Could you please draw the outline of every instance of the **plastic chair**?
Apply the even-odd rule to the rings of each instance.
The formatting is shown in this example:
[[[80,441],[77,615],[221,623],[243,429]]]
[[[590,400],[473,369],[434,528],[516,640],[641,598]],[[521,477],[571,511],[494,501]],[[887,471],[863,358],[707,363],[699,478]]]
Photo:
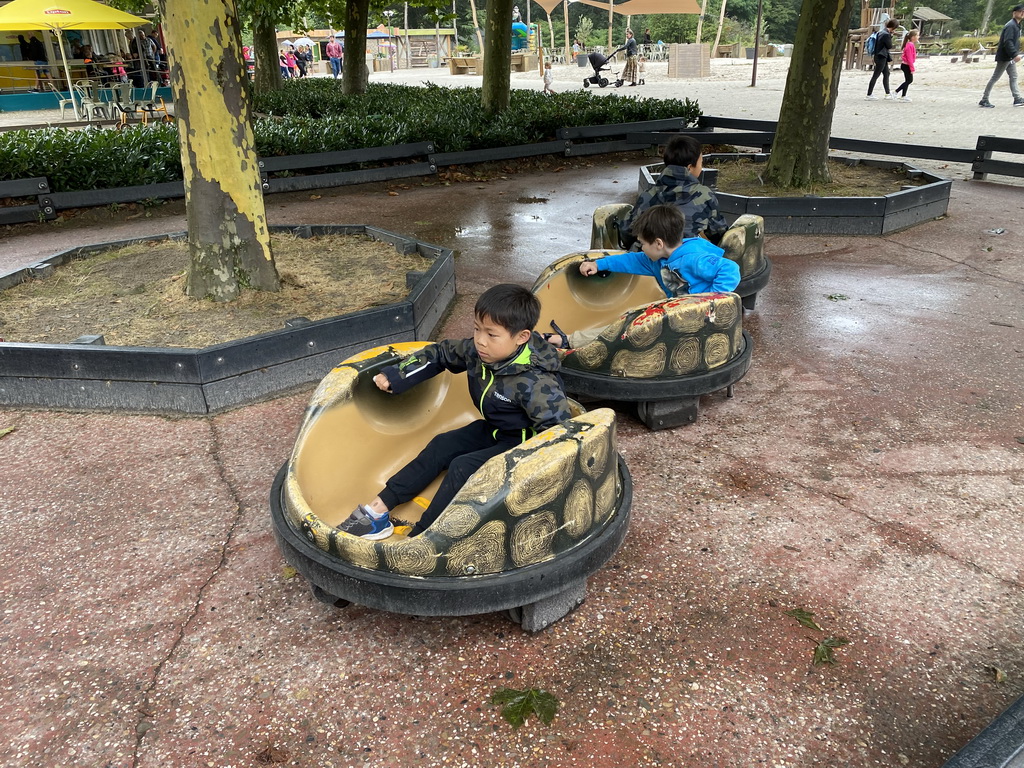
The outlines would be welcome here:
[[[99,98],[92,81],[79,81],[73,87],[75,95],[78,97],[80,103],[81,115],[91,122],[94,116],[99,115],[105,118],[109,118],[107,107]]]
[[[59,107],[61,111],[61,119],[65,119],[66,108],[71,107],[77,120],[78,117],[77,106],[72,98],[65,98],[62,93],[50,82],[46,83],[48,89],[57,97]]]
[[[136,100],[136,106],[142,113],[142,118],[143,124],[146,124],[150,118],[155,119],[158,112],[163,112],[163,121],[171,122],[173,118],[168,113],[164,99],[161,97],[156,96],[156,90],[160,87],[160,83],[156,81],[151,81],[144,94],[143,98]]]
[[[120,83],[110,89],[112,97],[111,107],[115,115],[118,115],[118,128],[122,128],[127,125],[129,116],[138,116],[139,107],[134,98],[134,87],[132,83]]]

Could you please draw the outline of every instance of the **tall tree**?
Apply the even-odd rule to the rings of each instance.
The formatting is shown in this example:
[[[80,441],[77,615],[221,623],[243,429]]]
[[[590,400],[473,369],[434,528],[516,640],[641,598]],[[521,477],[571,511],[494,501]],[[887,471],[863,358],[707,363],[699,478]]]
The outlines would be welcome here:
[[[505,110],[509,106],[511,74],[511,32],[513,0],[490,0],[487,9],[483,61],[482,106],[488,114],[496,114]]]
[[[245,288],[277,291],[281,287],[272,255],[245,87],[246,72],[241,53],[241,40],[235,0],[198,0],[188,3],[160,0],[159,4],[167,45],[178,121],[185,188],[190,261],[185,290],[190,297],[230,302]]]
[[[767,182],[790,187],[802,187],[831,180],[828,168],[828,146],[842,65],[842,58],[855,0],[803,0],[796,37],[774,143],[765,176]]]

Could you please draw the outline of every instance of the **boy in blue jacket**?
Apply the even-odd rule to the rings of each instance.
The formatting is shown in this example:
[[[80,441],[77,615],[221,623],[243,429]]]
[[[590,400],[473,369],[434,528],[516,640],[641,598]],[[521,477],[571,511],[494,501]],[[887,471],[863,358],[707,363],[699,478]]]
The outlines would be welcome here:
[[[568,419],[571,415],[559,372],[561,363],[554,348],[533,331],[540,314],[540,300],[525,287],[502,283],[481,294],[474,311],[474,336],[470,339],[440,341],[417,351],[376,375],[373,380],[380,390],[397,395],[443,371],[466,372],[471,398],[481,412],[481,418],[463,427],[436,435],[418,456],[389,479],[384,489],[368,504],[360,504],[339,529],[371,541],[387,538],[394,532],[388,511],[413,499],[443,471],[448,470],[438,490],[409,535],[417,536],[433,523],[473,473],[489,459]]]
[[[684,239],[685,216],[676,206],[663,204],[650,207],[637,218],[632,228],[642,248],[641,252],[633,251],[581,262],[579,268],[581,275],[591,276],[601,271],[620,272],[654,277],[668,298],[694,293],[733,292],[740,282],[740,272],[738,264],[724,256],[724,250],[704,239],[697,237]],[[567,339],[560,334],[546,334],[545,338],[556,346],[567,349],[583,346],[597,336],[584,332],[575,332]]]

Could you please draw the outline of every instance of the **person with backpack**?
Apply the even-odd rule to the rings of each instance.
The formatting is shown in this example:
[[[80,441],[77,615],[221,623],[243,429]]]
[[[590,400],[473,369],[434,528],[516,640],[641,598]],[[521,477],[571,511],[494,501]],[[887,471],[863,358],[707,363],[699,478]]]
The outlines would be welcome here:
[[[866,47],[869,53],[873,53],[874,71],[868,86],[866,100],[878,100],[877,96],[872,95],[875,84],[881,74],[883,87],[885,93],[885,99],[892,100],[894,96],[890,93],[889,78],[889,66],[891,62],[891,50],[893,45],[892,36],[892,30],[898,26],[898,22],[893,19],[889,19],[883,28],[874,34],[874,45],[869,37]]]
[[[994,108],[994,104],[989,101],[991,91],[1004,72],[1008,75],[1010,88],[1014,107],[1024,106],[1024,100],[1018,88],[1017,72],[1016,65],[1021,59],[1020,46],[1021,24],[1024,19],[1024,4],[1018,4],[1012,10],[1012,18],[1003,26],[994,58],[996,63],[994,71],[986,87],[982,98],[979,102],[979,106],[983,108]]]

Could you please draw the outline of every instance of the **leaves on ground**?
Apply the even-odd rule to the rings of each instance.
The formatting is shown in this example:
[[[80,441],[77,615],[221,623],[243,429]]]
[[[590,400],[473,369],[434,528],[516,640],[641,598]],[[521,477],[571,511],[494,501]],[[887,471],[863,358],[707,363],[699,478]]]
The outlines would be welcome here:
[[[835,302],[849,300],[849,296],[842,294],[829,294],[827,298],[831,301]]]
[[[496,690],[491,699],[492,704],[502,706],[502,716],[515,730],[523,725],[526,719],[532,714],[539,718],[544,724],[550,724],[554,717],[559,706],[558,700],[551,694],[534,688],[523,690],[502,687]]]
[[[299,573],[294,567],[290,566],[284,566],[282,569],[282,574],[283,578],[288,579],[292,579]]]
[[[792,610],[787,611],[785,615],[793,617],[804,627],[818,631],[824,631],[813,619],[815,613],[809,612],[802,608],[797,608]]]
[[[842,637],[828,637],[816,644],[813,659],[814,665],[829,664],[833,666],[836,662],[834,655],[834,649],[847,645],[850,641],[846,638]]]

